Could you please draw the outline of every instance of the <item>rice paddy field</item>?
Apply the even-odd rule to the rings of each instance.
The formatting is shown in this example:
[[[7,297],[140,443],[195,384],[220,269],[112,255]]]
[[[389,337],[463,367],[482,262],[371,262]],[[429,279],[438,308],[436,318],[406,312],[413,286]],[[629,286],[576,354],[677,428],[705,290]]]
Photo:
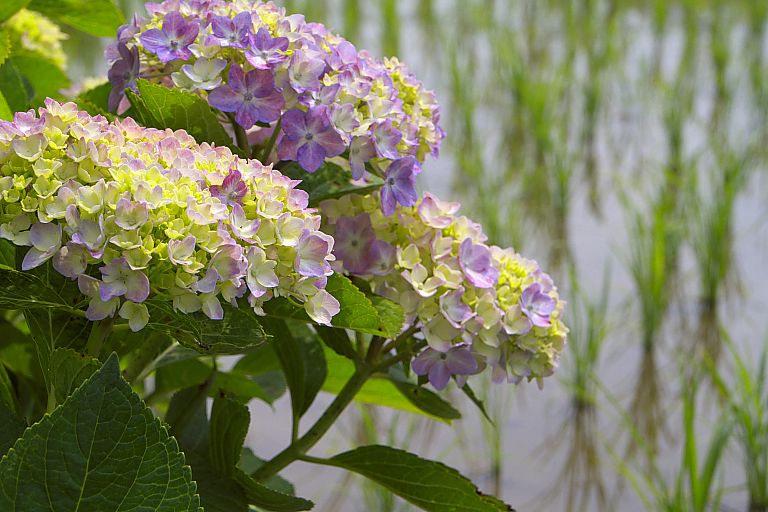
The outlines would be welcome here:
[[[439,97],[446,136],[440,159],[427,161],[420,185],[463,205],[462,211],[482,223],[494,244],[510,245],[541,262],[559,284],[572,330],[560,369],[540,390],[534,384],[482,386],[491,424],[466,402],[463,419],[439,426],[411,414],[361,405],[348,413],[342,425],[317,449],[320,453],[378,439],[447,462],[472,478],[485,491],[499,495],[522,511],[768,511],[768,314],[768,2],[753,0],[613,0],[285,0],[287,9],[323,23],[378,56],[398,55]],[[404,511],[410,506],[342,473],[296,464],[287,471],[300,493],[332,497],[317,507],[326,511]],[[290,430],[289,406],[254,404],[249,443],[268,454]],[[73,34],[67,42],[72,74],[79,80],[105,74],[101,43]],[[142,7],[138,3],[123,2],[126,14]],[[324,395],[309,414],[330,402]]]

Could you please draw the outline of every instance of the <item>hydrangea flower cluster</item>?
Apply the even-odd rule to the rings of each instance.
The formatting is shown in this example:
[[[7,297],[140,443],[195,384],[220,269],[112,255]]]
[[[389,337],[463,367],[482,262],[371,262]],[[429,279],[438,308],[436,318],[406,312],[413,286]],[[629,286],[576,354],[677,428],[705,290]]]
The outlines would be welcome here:
[[[26,50],[37,53],[45,57],[55,64],[59,69],[64,70],[68,59],[62,47],[62,42],[68,36],[60,29],[58,25],[39,13],[25,9],[21,9],[5,22],[4,26],[11,39],[11,47],[20,46]]]
[[[327,158],[345,156],[354,179],[363,179],[369,170],[384,177],[388,186],[382,204],[390,214],[396,203],[411,207],[416,199],[414,180],[426,155],[436,156],[444,133],[439,124],[440,110],[435,98],[396,58],[379,61],[317,23],[307,23],[302,15],[289,15],[272,3],[255,0],[167,0],[161,3],[148,3],[149,20],[136,19],[119,30],[117,42],[106,52],[111,65],[109,77],[112,84],[111,107],[116,109],[127,88],[134,89],[139,76],[197,93],[216,109],[229,115],[254,144],[263,144],[268,153],[276,140],[276,149],[270,153],[271,160],[296,161],[308,172],[315,172]]]
[[[487,245],[481,227],[466,217],[457,215],[459,204],[443,201],[427,192],[414,207],[397,207],[393,216],[383,215],[377,196],[350,195],[321,203],[324,223],[323,230],[335,237],[336,270],[367,280],[374,292],[402,305],[408,317],[403,329],[415,329],[427,341],[427,348],[412,361],[413,372],[428,377],[434,388],[443,389],[453,375],[460,384],[469,376],[490,366],[494,381],[520,382],[523,378],[538,380],[552,374],[565,343],[568,330],[562,321],[563,304],[550,277],[541,270],[536,262],[524,258],[512,250]]]
[[[117,315],[126,319],[135,332],[149,322],[147,299],[172,301],[174,309],[188,314],[199,310],[212,319],[223,318],[222,299],[236,307],[238,298],[245,298],[258,314],[265,301],[275,296],[286,296],[303,303],[308,314],[317,322],[328,324],[340,305],[323,287],[331,270],[333,238],[318,231],[321,221],[315,210],[307,208],[308,194],[294,187],[299,183],[256,161],[241,160],[228,149],[196,143],[186,132],[141,128],[131,119],[109,123],[105,118],[78,111],[74,103],[61,104],[49,99],[38,112],[17,113],[13,122],[0,121],[0,236],[19,246],[29,246],[22,263],[22,270],[32,269],[50,261],[57,272],[78,283],[80,291],[90,300],[85,316],[94,321]]]

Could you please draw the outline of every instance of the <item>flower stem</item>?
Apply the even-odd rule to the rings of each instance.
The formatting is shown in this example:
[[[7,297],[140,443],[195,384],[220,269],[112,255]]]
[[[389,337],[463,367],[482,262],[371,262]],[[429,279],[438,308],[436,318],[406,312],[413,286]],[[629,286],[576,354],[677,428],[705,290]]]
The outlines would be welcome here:
[[[281,128],[282,118],[279,118],[276,123],[272,134],[270,138],[265,146],[260,158],[261,163],[266,164],[268,158],[274,147],[276,140]]]
[[[98,359],[102,350],[104,341],[107,339],[112,331],[112,326],[114,322],[114,318],[109,318],[95,322],[92,327],[85,348],[87,354]]]
[[[227,114],[232,124],[236,139],[237,144],[240,149],[244,152],[246,158],[250,158],[252,157],[250,144],[249,144],[246,133],[242,126],[237,123],[234,116],[230,114]]]
[[[371,374],[370,369],[366,366],[361,365],[355,371],[334,400],[322,415],[306,433],[273,458],[252,473],[252,477],[258,481],[263,481],[275,475],[292,462],[300,458],[321,439],[334,423],[360,390]]]

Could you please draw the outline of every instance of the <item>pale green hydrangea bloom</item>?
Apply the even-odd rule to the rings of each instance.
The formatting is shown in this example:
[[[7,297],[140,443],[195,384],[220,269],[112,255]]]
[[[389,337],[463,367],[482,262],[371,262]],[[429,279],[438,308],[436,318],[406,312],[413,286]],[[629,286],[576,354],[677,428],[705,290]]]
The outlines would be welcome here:
[[[25,9],[21,9],[5,22],[4,26],[8,31],[11,38],[12,47],[18,45],[27,50],[38,53],[53,62],[59,69],[64,70],[67,63],[67,57],[62,46],[62,41],[68,37],[56,24],[41,14]]]

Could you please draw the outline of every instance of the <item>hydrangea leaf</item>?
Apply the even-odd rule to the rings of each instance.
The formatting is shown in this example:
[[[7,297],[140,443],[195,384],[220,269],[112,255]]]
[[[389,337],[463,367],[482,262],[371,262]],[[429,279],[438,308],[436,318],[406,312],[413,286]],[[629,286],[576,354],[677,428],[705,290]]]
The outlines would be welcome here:
[[[69,311],[77,307],[79,303],[68,303],[66,299],[37,276],[29,272],[21,272],[8,268],[4,264],[0,264],[0,308],[7,309],[61,309]]]
[[[451,404],[444,400],[437,394],[423,387],[396,379],[392,379],[393,383],[403,396],[422,411],[429,415],[448,420],[461,419],[461,414]]]
[[[260,398],[270,404],[284,395],[287,390],[285,375],[275,352],[270,344],[265,344],[253,350],[238,361],[231,371],[226,374],[219,374],[216,385],[227,388],[222,384],[221,377],[225,375],[241,378],[235,384],[243,388],[241,392],[235,388],[229,388],[233,394],[238,395],[242,398],[247,398],[242,393],[258,386],[264,396],[254,394],[250,396]]]
[[[221,396],[215,398],[210,423],[206,413],[207,386],[180,390],[171,401],[166,419],[187,455],[194,476],[200,487],[200,496],[206,512],[247,512],[251,503],[266,510],[291,512],[310,509],[313,505],[310,501],[276,491],[256,482],[237,467],[250,417],[244,406]],[[223,399],[225,403],[215,404]],[[215,463],[212,456],[215,452]]]
[[[114,115],[109,112],[108,103],[108,98],[113,86],[108,82],[92,88],[79,94],[75,101],[80,109],[87,111],[90,115],[101,115],[109,119],[113,119]]]
[[[67,397],[100,367],[101,363],[96,359],[87,356],[67,348],[57,348],[51,355],[50,368],[51,366],[51,375],[57,403],[63,403]]]
[[[367,381],[355,397],[355,401],[368,404],[386,407],[411,413],[423,415],[440,421],[447,422],[444,418],[433,415],[418,407],[401,393],[389,378],[372,378]],[[321,390],[334,394],[338,394],[354,372],[354,363],[345,357],[336,354],[330,349],[325,349],[328,373]]]
[[[239,354],[266,342],[267,336],[253,311],[248,308],[235,308],[224,304],[224,318],[220,320],[211,320],[201,313],[186,314],[175,311],[168,302],[160,300],[149,300],[148,304],[150,312],[150,322],[146,325],[149,329],[165,333],[183,346],[208,354]]]
[[[470,386],[469,383],[465,383],[461,388],[462,391],[469,399],[481,412],[486,419],[492,424],[494,424],[493,420],[488,413],[485,406],[484,402],[478,397],[474,391]]]
[[[158,128],[184,129],[199,142],[207,142],[222,146],[232,146],[232,141],[207,103],[202,99],[191,93],[177,89],[171,89],[143,80],[138,80],[138,86],[139,94],[134,94],[131,90],[127,91],[131,103],[135,110],[137,119],[143,126]]]
[[[289,325],[286,321],[269,317],[264,322],[265,327],[275,339],[271,344],[282,367],[291,396],[293,414],[298,417],[302,416],[313,402],[326,377],[327,372],[323,348],[312,331],[304,324],[295,324]]]
[[[26,425],[4,401],[0,400],[0,453],[4,454],[14,445],[25,429]]]
[[[3,0],[0,4],[0,23],[8,19],[12,16],[18,11],[26,6],[31,0]]]
[[[255,455],[250,448],[244,447],[242,451],[238,467],[247,474],[252,474],[267,461]],[[272,489],[285,494],[293,495],[295,491],[294,485],[277,474],[264,481],[264,485]]]
[[[148,510],[176,512],[201,510],[189,467],[185,466],[183,455],[162,424],[132,391],[129,384],[121,378],[117,355],[113,356],[60,406],[26,431],[0,463],[0,510],[110,510],[129,511]]]
[[[379,189],[383,184],[382,180],[372,175],[368,178],[370,183],[366,185],[356,185],[352,183],[350,173],[331,161],[325,161],[318,170],[311,174],[306,172],[298,162],[290,162],[280,168],[282,173],[294,179],[303,180],[298,188],[305,190],[310,196],[310,206],[316,206],[324,200],[336,198],[352,193],[365,194]]]
[[[35,94],[34,90],[26,77],[23,76],[18,69],[9,58],[0,68],[0,93],[2,93],[11,111],[16,112],[27,110]]]
[[[44,56],[38,53],[29,51],[15,51],[8,61],[14,65],[19,72],[30,84],[34,92],[34,102],[42,104],[45,97],[57,97],[61,95],[59,91],[70,86],[70,81],[66,73],[59,68],[56,64]]]
[[[402,498],[426,511],[443,512],[480,512],[513,511],[512,507],[497,498],[483,494],[472,482],[457,471],[441,463],[423,458],[405,451],[384,446],[373,445],[362,447],[337,455],[327,461],[331,464],[358,473],[376,482]]]
[[[113,37],[119,26],[125,23],[124,15],[112,0],[32,0],[28,7],[45,15],[52,19],[97,37]]]
[[[0,93],[0,119],[8,121],[12,120],[13,116],[13,113],[10,108],[1,91]]]
[[[315,329],[323,342],[336,353],[347,358],[354,360],[358,359],[359,357],[352,344],[346,331],[342,329],[323,326],[317,326]]]

